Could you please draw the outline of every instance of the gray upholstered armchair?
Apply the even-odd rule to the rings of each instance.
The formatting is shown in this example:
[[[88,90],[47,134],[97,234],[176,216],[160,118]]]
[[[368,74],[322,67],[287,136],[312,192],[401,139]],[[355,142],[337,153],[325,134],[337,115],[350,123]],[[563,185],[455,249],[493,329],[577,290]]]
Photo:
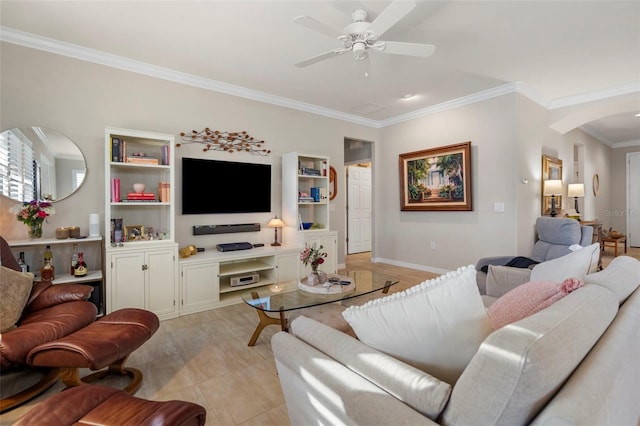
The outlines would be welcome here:
[[[581,226],[577,220],[566,218],[539,217],[536,222],[537,241],[534,245],[532,253],[527,257],[537,263],[557,258],[565,255],[571,253],[570,247],[577,244],[583,247],[591,245],[593,236],[593,228],[590,226]],[[511,255],[509,256],[498,256],[481,258],[476,265],[478,286],[482,295],[486,293],[486,267],[489,265],[509,265],[517,256]]]

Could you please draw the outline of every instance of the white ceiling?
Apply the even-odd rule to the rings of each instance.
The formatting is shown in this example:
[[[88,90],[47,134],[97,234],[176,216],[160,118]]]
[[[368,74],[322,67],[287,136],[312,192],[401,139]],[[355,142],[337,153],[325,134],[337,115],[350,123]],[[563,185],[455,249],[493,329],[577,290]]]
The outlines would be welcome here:
[[[427,59],[371,52],[372,76],[368,79],[358,78],[356,63],[348,53],[305,68],[296,68],[293,64],[342,45],[337,41],[293,23],[295,16],[308,15],[339,30],[351,22],[350,10],[363,7],[373,20],[391,1],[277,1],[56,1],[0,0],[0,19],[3,40],[235,94],[380,127],[451,104],[515,89],[551,109],[623,93],[640,94],[640,1],[515,1],[419,1],[416,8],[381,38],[387,40],[436,44],[435,54]],[[582,128],[611,147],[640,143],[640,119],[629,113],[603,118]],[[401,100],[406,93],[416,95],[412,101]]]

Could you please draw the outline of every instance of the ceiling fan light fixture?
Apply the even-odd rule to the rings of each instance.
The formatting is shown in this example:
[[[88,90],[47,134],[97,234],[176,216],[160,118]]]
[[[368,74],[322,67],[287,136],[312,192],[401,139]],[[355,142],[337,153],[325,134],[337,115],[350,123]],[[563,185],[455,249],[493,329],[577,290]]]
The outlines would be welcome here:
[[[354,59],[360,61],[358,60],[363,60],[367,58],[368,54],[366,48],[366,44],[363,42],[359,41],[355,43],[354,43],[352,48]]]

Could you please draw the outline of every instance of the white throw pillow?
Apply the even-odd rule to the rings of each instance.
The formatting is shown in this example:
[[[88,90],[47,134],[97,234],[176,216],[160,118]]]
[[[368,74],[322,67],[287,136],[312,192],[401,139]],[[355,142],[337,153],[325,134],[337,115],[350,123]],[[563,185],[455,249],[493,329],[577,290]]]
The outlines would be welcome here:
[[[596,271],[600,252],[600,247],[598,243],[595,243],[579,250],[558,258],[540,263],[534,266],[531,272],[530,281],[550,281],[561,282],[568,278],[584,279],[587,274]]]
[[[476,283],[476,270],[472,264],[434,279],[427,281],[401,292],[368,302],[361,306],[352,306],[344,311],[343,315],[355,332],[359,340],[372,347],[397,358],[453,386],[483,341],[492,331],[488,316]]]

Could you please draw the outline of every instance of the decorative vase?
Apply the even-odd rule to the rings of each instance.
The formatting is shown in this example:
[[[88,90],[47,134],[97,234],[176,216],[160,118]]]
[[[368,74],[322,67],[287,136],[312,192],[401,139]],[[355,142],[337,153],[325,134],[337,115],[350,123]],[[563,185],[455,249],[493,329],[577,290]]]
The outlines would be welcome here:
[[[42,237],[43,228],[42,230],[43,223],[42,221],[38,221],[30,225],[28,225],[28,231],[29,239],[37,239]]]
[[[323,284],[327,281],[327,277],[326,273],[323,272],[318,269],[319,264],[312,264],[311,267],[312,267],[312,271],[308,278],[309,281],[313,281],[313,285],[318,284]],[[313,280],[310,279],[313,278]]]

